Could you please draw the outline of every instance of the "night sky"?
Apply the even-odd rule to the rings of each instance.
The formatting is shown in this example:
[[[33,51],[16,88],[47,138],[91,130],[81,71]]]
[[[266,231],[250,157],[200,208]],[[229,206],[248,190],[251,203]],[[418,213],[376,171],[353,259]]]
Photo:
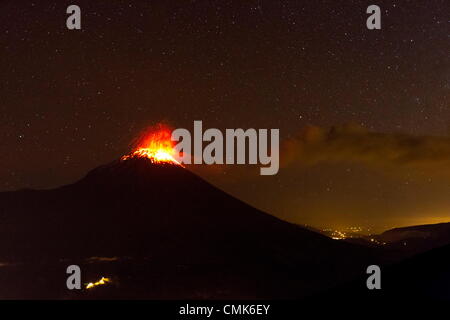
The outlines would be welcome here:
[[[5,1],[0,2],[0,98],[0,191],[27,188],[49,188],[74,182],[92,168],[111,161],[130,151],[130,142],[146,127],[162,121],[174,127],[192,128],[193,120],[202,120],[205,128],[280,128],[283,148],[281,155],[283,166],[276,177],[260,177],[257,170],[245,170],[241,167],[191,168],[208,180],[240,198],[270,213],[294,222],[337,227],[362,225],[379,228],[450,220],[450,2],[446,0],[382,1],[130,1]],[[80,5],[82,15],[82,31],[69,31],[66,27],[66,8],[71,4]],[[366,29],[366,7],[375,3],[382,8],[382,30]]]

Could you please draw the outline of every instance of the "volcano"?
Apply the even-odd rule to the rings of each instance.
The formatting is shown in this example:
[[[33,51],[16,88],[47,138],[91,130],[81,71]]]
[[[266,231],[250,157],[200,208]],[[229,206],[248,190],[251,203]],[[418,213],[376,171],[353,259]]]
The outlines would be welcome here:
[[[120,159],[91,171],[79,182],[51,190],[26,190],[0,193],[0,298],[79,299],[114,298],[149,298],[154,299],[209,298],[297,298],[334,286],[364,272],[367,265],[374,262],[374,253],[369,249],[330,239],[324,236],[278,219],[254,208],[218,189],[176,163],[170,162],[155,162],[148,158],[135,156]],[[72,264],[81,266],[83,283],[94,281],[106,276],[113,280],[111,284],[90,290],[68,290],[65,285],[67,276],[66,267]]]

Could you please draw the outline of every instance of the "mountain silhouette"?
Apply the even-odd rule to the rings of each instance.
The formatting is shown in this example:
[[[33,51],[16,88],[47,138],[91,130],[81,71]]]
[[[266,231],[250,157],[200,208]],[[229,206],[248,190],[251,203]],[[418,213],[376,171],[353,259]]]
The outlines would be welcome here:
[[[412,226],[391,229],[384,232],[377,237],[381,240],[388,243],[405,242],[417,241],[430,242],[434,246],[445,245],[450,243],[450,223],[439,223],[437,224],[432,224]]]
[[[384,253],[383,256],[386,260],[395,263],[418,254],[422,253],[450,244],[450,223],[439,223],[437,224],[417,225],[413,226],[394,228],[377,235],[374,234],[357,238],[349,238],[345,240],[350,243],[364,245],[372,247],[381,247]]]
[[[189,298],[297,298],[338,285],[365,271],[367,265],[375,263],[376,255],[373,249],[333,240],[324,236],[278,219],[254,208],[218,189],[181,166],[170,164],[156,164],[145,158],[118,160],[90,171],[85,177],[76,183],[51,190],[26,190],[0,193],[0,298],[147,298],[166,299]],[[92,290],[69,291],[66,287],[66,269],[71,263],[81,266],[84,283],[105,275],[113,278],[112,285]]]

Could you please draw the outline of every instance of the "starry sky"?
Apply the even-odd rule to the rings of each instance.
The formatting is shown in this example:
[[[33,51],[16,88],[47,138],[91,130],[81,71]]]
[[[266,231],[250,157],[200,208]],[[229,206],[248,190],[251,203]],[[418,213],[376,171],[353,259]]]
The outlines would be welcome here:
[[[314,225],[343,227],[362,224],[381,228],[419,223],[450,221],[450,27],[449,22],[450,2],[445,0],[385,1],[301,1],[157,1],[14,1],[0,1],[0,98],[0,191],[28,188],[50,188],[76,181],[92,168],[115,159],[130,151],[130,143],[145,127],[163,121],[174,127],[191,128],[194,120],[202,120],[206,128],[281,128],[283,168],[277,176],[262,178],[257,172],[239,167],[196,167],[191,169],[233,195],[286,220]],[[66,8],[73,3],[81,7],[82,30],[69,31],[66,27]],[[367,30],[366,7],[376,3],[382,10],[382,30]]]

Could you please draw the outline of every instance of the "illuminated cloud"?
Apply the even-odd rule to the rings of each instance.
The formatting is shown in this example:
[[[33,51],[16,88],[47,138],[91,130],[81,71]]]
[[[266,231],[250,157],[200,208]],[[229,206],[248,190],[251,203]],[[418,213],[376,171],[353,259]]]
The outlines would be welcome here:
[[[421,172],[429,172],[450,174],[450,137],[416,136],[392,133],[380,133],[370,132],[361,127],[353,125],[345,125],[336,127],[326,128],[311,126],[304,128],[298,136],[284,142],[282,157],[285,167],[299,166],[310,166],[318,164],[337,163],[353,163],[376,167],[400,169],[404,168],[409,170],[416,169]]]

